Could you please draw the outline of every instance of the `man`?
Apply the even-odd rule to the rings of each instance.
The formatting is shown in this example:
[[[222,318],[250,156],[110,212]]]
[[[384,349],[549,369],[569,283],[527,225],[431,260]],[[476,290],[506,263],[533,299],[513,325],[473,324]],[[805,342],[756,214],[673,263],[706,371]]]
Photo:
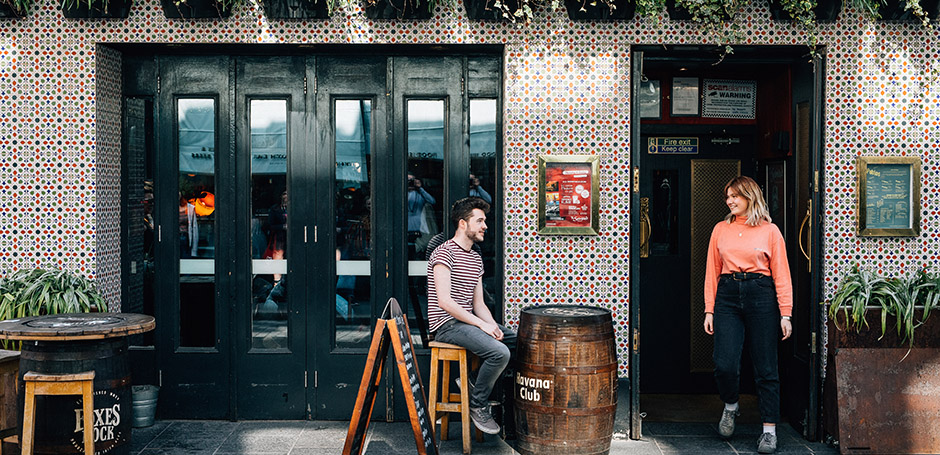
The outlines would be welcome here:
[[[451,212],[451,220],[457,228],[454,236],[435,249],[428,262],[428,309],[429,329],[435,336],[435,340],[464,347],[481,358],[482,362],[475,379],[470,381],[470,417],[476,428],[485,433],[494,434],[499,433],[499,426],[494,420],[488,404],[488,398],[498,378],[510,361],[510,347],[515,345],[516,333],[496,322],[484,302],[482,281],[483,269],[482,257],[473,248],[474,244],[483,241],[486,229],[486,215],[490,205],[478,197],[468,197],[455,202]],[[462,388],[469,385],[459,384]]]

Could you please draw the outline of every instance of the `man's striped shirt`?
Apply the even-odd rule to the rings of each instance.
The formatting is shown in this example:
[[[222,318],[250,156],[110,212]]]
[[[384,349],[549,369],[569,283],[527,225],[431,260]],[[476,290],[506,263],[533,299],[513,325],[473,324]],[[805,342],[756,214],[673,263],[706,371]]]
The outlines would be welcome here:
[[[465,250],[452,239],[448,240],[433,251],[428,262],[427,274],[428,278],[428,313],[429,331],[434,332],[443,324],[454,317],[439,306],[433,271],[435,265],[442,264],[451,270],[451,296],[456,303],[469,312],[473,313],[473,301],[474,291],[483,274],[483,265],[481,256],[474,250]]]

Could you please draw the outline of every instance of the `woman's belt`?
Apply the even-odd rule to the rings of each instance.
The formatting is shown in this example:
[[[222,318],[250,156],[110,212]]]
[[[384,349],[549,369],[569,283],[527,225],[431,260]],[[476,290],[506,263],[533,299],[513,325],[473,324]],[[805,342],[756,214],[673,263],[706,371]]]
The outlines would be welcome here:
[[[730,278],[736,281],[743,281],[763,278],[769,276],[760,273],[748,272],[732,272],[734,273],[720,275],[721,277],[725,277]]]

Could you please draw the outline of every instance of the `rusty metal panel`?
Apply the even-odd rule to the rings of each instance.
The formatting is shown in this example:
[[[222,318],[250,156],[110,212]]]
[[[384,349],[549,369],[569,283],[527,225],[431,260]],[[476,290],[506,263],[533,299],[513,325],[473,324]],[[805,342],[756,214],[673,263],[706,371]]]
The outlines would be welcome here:
[[[940,348],[915,348],[904,358],[907,348],[840,348],[836,356],[836,372],[840,447],[843,454],[917,454],[940,453],[940,361]]]
[[[708,243],[714,226],[727,215],[728,209],[722,194],[724,186],[730,179],[740,175],[741,160],[693,159],[691,163],[691,216],[690,231],[691,238],[690,291],[690,317],[693,322],[690,326],[690,371],[695,372],[711,372],[714,368],[712,357],[713,339],[702,330],[701,322],[704,311],[704,300],[703,289]]]

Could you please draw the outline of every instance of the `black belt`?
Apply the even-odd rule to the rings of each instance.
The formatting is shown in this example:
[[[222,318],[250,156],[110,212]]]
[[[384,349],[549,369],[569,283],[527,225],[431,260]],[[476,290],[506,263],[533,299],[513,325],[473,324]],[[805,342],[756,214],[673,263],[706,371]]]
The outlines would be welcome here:
[[[732,273],[719,275],[722,277],[730,278],[736,281],[743,281],[763,278],[768,276],[763,274],[750,272],[734,272]]]

